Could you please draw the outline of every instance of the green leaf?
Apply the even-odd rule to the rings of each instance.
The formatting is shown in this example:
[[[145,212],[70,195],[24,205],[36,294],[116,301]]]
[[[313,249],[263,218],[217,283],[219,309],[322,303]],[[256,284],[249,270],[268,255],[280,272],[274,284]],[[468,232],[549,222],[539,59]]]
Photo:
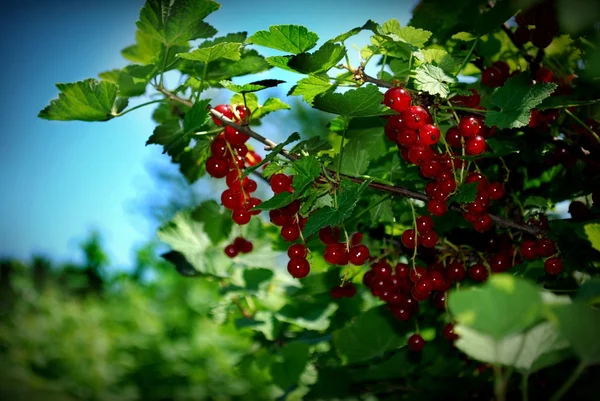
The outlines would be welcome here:
[[[446,51],[441,49],[423,49],[422,52],[425,62],[429,63],[433,63],[444,71],[450,73],[454,73],[461,64],[462,60],[452,56]],[[470,91],[465,94],[470,94]],[[402,74],[406,76],[406,73]]]
[[[246,43],[259,45],[286,52],[293,53],[300,53],[308,51],[315,46],[319,38],[317,34],[313,32],[309,32],[306,27],[295,25],[278,25],[269,27],[269,31],[259,31],[247,39]]]
[[[380,29],[379,24],[369,19],[363,26],[354,28],[349,31],[339,35],[329,41],[332,42],[338,42],[342,43],[349,38],[356,35],[364,30],[370,30],[375,33]]]
[[[242,318],[236,319],[235,323],[236,329],[249,328],[255,331],[262,333],[268,341],[274,341],[281,325],[275,318],[272,313],[265,311],[259,311],[251,318]]]
[[[330,319],[338,308],[338,305],[329,301],[329,294],[322,300],[317,300],[300,302],[288,303],[275,314],[276,318],[281,321],[286,322],[305,329],[319,331],[326,330],[330,324]]]
[[[265,167],[264,168],[262,172],[262,176],[267,179],[268,179],[273,175],[284,171],[285,167],[279,158],[276,157],[276,158],[271,161],[271,163]]]
[[[344,365],[349,364],[366,361],[381,356],[386,352],[396,349],[404,345],[406,342],[405,338],[396,329],[398,323],[390,319],[390,314],[383,308],[379,307],[370,310],[360,315],[352,322],[347,326],[333,333],[333,344]]]
[[[295,161],[292,166],[294,171],[294,179],[291,186],[294,188],[294,193],[300,194],[320,176],[321,172],[321,165],[318,159],[313,156],[307,156]]]
[[[273,196],[273,197],[263,202],[259,205],[254,208],[256,210],[267,210],[278,209],[282,207],[286,206],[295,200],[295,195],[291,193],[287,192],[283,192]]]
[[[203,99],[194,103],[193,107],[184,115],[183,129],[186,134],[191,133],[202,130],[204,128],[205,128],[210,120],[210,115],[208,109],[210,99]]]
[[[283,83],[286,81],[276,80],[268,80],[258,81],[242,85],[237,85],[230,81],[226,80],[223,80],[218,83],[225,88],[237,93],[243,93],[254,92],[276,86],[281,83]]]
[[[246,168],[243,173],[243,177],[245,177],[265,164],[269,163],[278,156],[278,155],[283,149],[286,146],[292,142],[298,141],[300,139],[300,135],[296,132],[289,136],[287,140],[279,144],[271,150],[261,162],[254,166]]]
[[[359,140],[350,140],[344,147],[343,159],[340,158],[340,154],[336,155],[332,163],[335,168],[335,171],[339,171],[341,173],[355,176],[364,174],[367,170],[372,156]],[[341,166],[339,162],[341,159]]]
[[[557,306],[552,309],[552,320],[557,326],[562,335],[567,339],[582,362],[589,366],[600,362],[600,342],[598,339],[598,333],[600,333],[600,312],[594,309],[589,305],[585,303],[574,302],[570,304]]]
[[[472,183],[466,183],[461,185],[457,191],[449,200],[449,202],[465,203],[469,203],[474,201],[477,195],[477,190],[478,182]]]
[[[593,277],[585,282],[579,289],[576,295],[575,300],[579,302],[585,303],[594,304],[600,303],[600,277]]]
[[[340,190],[338,194],[338,208],[324,207],[315,211],[310,215],[303,231],[303,234],[305,238],[311,235],[326,226],[335,226],[340,224],[351,215],[361,195],[368,186],[369,181],[366,181],[361,184],[355,183],[345,179],[341,183]],[[297,181],[295,177],[294,182]]]
[[[304,371],[308,362],[309,352],[309,344],[298,342],[294,342],[283,347],[280,351],[278,357],[280,361],[273,364],[270,370],[273,383],[283,390],[287,390],[291,386],[298,383],[301,375]]]
[[[189,211],[177,213],[172,220],[159,228],[157,234],[158,238],[170,246],[173,250],[178,252],[185,257],[185,260],[197,271],[203,274],[221,277],[228,277],[231,269],[231,264],[220,248],[212,247],[209,238],[204,229],[204,223],[194,220]]]
[[[555,327],[549,322],[543,322],[524,332],[508,336],[500,340],[496,340],[490,336],[463,325],[457,325],[454,330],[459,337],[455,343],[456,347],[473,359],[487,363],[511,366],[524,371],[530,371],[536,362],[544,355],[567,348],[569,344],[559,333]]]
[[[118,85],[119,89],[119,94],[124,97],[130,97],[143,95],[145,93],[146,87],[149,81],[155,74],[157,70],[153,65],[140,66],[138,65],[130,65],[121,70],[117,69],[105,72],[99,74],[99,77],[105,81],[111,82]]]
[[[94,79],[88,79],[74,83],[56,84],[60,92],[57,99],[52,100],[49,105],[38,114],[39,118],[50,120],[73,121],[71,120],[90,121],[106,121],[116,116],[120,110],[116,106],[117,102],[118,88],[115,84],[104,81],[98,81]]]
[[[385,196],[379,196],[371,198],[371,205],[377,205],[370,208],[370,214],[372,222],[378,222],[389,223],[393,222],[394,218],[392,207],[392,202],[390,198]]]
[[[381,114],[381,103],[383,99],[383,95],[375,85],[369,85],[344,92],[343,94],[339,93],[330,93],[314,98],[314,107],[320,110],[335,114],[342,115],[348,117],[372,116]]]
[[[455,78],[445,73],[442,68],[429,64],[422,64],[415,69],[415,88],[429,93],[433,95],[438,95],[445,98],[449,95],[450,91],[447,83],[452,83],[456,82]]]
[[[279,110],[288,110],[292,108],[289,105],[282,101],[278,98],[268,98],[263,105],[258,107],[257,109],[253,111],[251,116],[252,120],[257,120],[272,112]]]
[[[548,209],[552,207],[552,203],[547,199],[543,197],[537,196],[531,196],[527,198],[523,204],[523,207],[527,208],[528,206],[532,206],[536,208],[543,209]]]
[[[178,121],[172,121],[158,126],[154,129],[153,133],[146,142],[146,146],[152,144],[163,145],[163,154],[166,153],[170,155],[173,159],[173,161],[177,161],[180,154],[184,152],[190,141],[190,136],[185,134]]]
[[[343,58],[346,53],[346,49],[344,46],[330,42],[327,42],[313,53],[301,53],[290,58],[287,62],[287,66],[295,71],[307,74],[326,72],[330,69],[338,64]]]
[[[199,61],[204,63],[208,63],[221,58],[236,61],[241,60],[241,51],[240,53],[241,43],[229,43],[223,42],[212,46],[199,48],[189,53],[180,53],[175,56],[188,60]]]
[[[135,63],[146,64],[150,64],[154,61],[156,57],[161,51],[163,47],[162,43],[150,34],[137,30],[135,34],[136,44],[126,47],[121,53],[123,57]]]
[[[536,107],[556,89],[557,85],[552,83],[537,83],[531,86],[529,74],[525,73],[521,73],[507,80],[505,84],[494,92],[491,99],[491,104],[495,107],[487,112],[486,125],[490,127],[496,125],[498,129],[515,128],[526,126],[529,122],[531,109]]]
[[[329,79],[321,76],[310,75],[309,77],[301,79],[298,83],[292,90],[289,95],[296,96],[302,96],[305,102],[312,106],[315,97],[330,90],[334,86],[329,83]]]
[[[139,30],[161,41],[167,46],[171,46],[177,44],[185,44],[189,41],[194,39],[211,37],[217,33],[216,29],[202,20],[221,6],[217,3],[210,0],[147,0],[140,12],[140,19],[136,24]]]
[[[382,24],[381,28],[381,32],[396,41],[400,41],[411,45],[419,49],[422,48],[432,35],[432,33],[428,31],[410,26],[402,27],[396,19],[391,19]]]
[[[584,229],[588,239],[591,243],[594,249],[600,251],[600,224],[598,223],[593,223],[589,224],[585,224]]]
[[[320,151],[329,150],[332,148],[331,144],[327,141],[319,137],[312,137],[312,138],[300,142],[293,147],[290,152],[294,154],[298,154],[304,152],[308,153],[310,155],[317,153]]]
[[[230,214],[215,201],[213,200],[203,202],[191,212],[191,218],[199,222],[203,223],[203,227],[205,232],[208,236],[213,244],[217,245],[222,241],[228,238],[233,225]]]
[[[481,333],[489,335],[495,340],[499,340],[511,334],[517,333],[527,328],[536,321],[540,319],[543,306],[539,290],[529,281],[506,274],[495,274],[482,286],[459,291],[452,291],[448,298],[450,310],[456,321]]]
[[[178,159],[180,166],[180,171],[186,178],[189,183],[193,183],[205,173],[205,167],[206,161],[210,156],[211,152],[210,147],[211,141],[206,138],[199,138],[193,147],[187,147],[180,155]]]
[[[474,40],[477,39],[477,36],[472,34],[468,32],[459,32],[455,34],[450,37],[455,40],[456,40],[469,42]]]

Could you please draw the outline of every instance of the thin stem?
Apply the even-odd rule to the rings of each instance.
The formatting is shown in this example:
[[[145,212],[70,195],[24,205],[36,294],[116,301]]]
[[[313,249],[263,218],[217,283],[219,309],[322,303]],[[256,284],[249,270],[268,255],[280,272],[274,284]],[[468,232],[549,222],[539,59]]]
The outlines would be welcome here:
[[[461,64],[455,75],[455,77],[459,75],[461,71],[462,71],[469,61],[472,54],[474,50],[479,39],[479,37],[477,37],[473,42],[473,44],[469,50],[465,58]]]
[[[494,379],[494,392],[496,401],[506,401],[506,383],[502,375],[501,367],[498,365],[493,365]]]
[[[383,74],[387,60],[387,54],[383,56],[382,64],[379,75],[379,78],[383,78]]]
[[[344,154],[344,145],[346,132],[345,128],[342,133],[342,138],[340,148],[340,154],[337,168],[337,172],[336,176],[338,181],[339,181],[340,175],[340,171],[342,166]],[[348,125],[348,121],[345,121],[344,124],[346,126]]]
[[[121,117],[122,116],[130,112],[135,110],[146,106],[151,104],[160,103],[165,101],[165,99],[157,99],[159,100],[155,100],[144,103],[141,104],[133,107],[118,114],[115,115]]]
[[[354,80],[360,80],[364,82],[368,82],[373,83],[378,86],[386,88],[390,88],[394,86],[390,83],[367,75],[364,71],[364,66],[360,66],[355,70],[348,66],[343,64],[342,68],[346,69],[354,74]]]
[[[204,66],[203,71],[201,77],[199,90],[197,94],[196,95],[196,101],[198,101],[202,92],[204,91],[204,88],[203,88],[207,73],[209,63],[208,62],[204,64]]]
[[[600,143],[600,138],[596,132],[594,131],[586,124],[580,119],[567,109],[564,110],[564,111],[579,124],[584,128],[591,134],[593,135],[596,140]]]
[[[411,70],[412,68],[413,56],[412,51],[409,57],[408,68],[407,74],[405,80],[404,79],[405,84],[409,82]]]
[[[162,87],[164,82],[163,80],[164,74],[166,67],[166,63],[167,61],[170,48],[170,47],[167,46],[165,49],[165,57],[164,57],[160,75],[159,86]]]
[[[559,389],[550,399],[550,401],[558,401],[567,393],[570,388],[577,380],[585,368],[585,363],[581,362],[574,371],[567,379]]]
[[[455,110],[462,111],[464,111],[476,114],[480,114],[484,115],[485,113],[486,112],[479,109],[455,106],[451,105],[447,106],[440,105],[439,108],[443,110],[452,110],[453,113],[455,113]]]
[[[529,373],[527,372],[522,374],[521,383],[521,389],[522,401],[528,401],[529,397],[528,385],[529,377]]]
[[[407,200],[411,208],[412,215],[413,219],[414,241],[414,247],[413,254],[411,258],[412,265],[412,269],[416,269],[416,260],[418,244],[418,237],[416,221],[416,214],[415,209],[413,203],[409,200]]]

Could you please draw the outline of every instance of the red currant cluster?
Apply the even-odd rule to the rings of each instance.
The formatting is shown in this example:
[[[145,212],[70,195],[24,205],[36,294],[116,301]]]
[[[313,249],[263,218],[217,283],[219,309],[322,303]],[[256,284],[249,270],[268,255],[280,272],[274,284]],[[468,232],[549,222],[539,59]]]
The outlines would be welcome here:
[[[222,132],[211,142],[211,155],[206,162],[206,172],[214,178],[225,178],[228,188],[221,195],[221,202],[225,208],[232,210],[232,219],[236,224],[245,225],[250,221],[252,215],[256,215],[261,212],[250,210],[260,204],[261,200],[250,195],[257,190],[257,182],[247,177],[242,177],[245,166],[252,166],[258,164],[262,159],[256,152],[250,151],[246,145],[249,137],[245,134],[227,125]],[[238,123],[247,122],[251,113],[242,105],[237,105],[234,110],[230,105],[220,104],[214,108],[224,116]],[[248,240],[246,244],[236,238],[236,242],[227,246],[224,251],[230,257],[234,257],[240,252],[251,252],[252,245]],[[222,121],[213,117],[215,124],[219,126],[223,125]]]
[[[557,248],[553,241],[547,238],[536,239],[538,240],[526,239],[521,243],[520,248],[521,255],[526,259],[547,258],[544,263],[545,272],[550,275],[557,275],[561,273],[563,269],[562,261],[556,256],[557,252]]]
[[[535,46],[541,49],[548,47],[552,41],[554,36],[558,33],[558,23],[556,17],[556,11],[551,1],[547,1],[536,4],[528,10],[517,15],[515,20],[518,25],[514,32],[514,39],[517,44],[522,45],[530,41]]]
[[[434,222],[430,216],[420,216],[415,219],[415,227],[404,231],[401,237],[401,240],[404,246],[409,249],[413,249],[419,245],[429,248],[434,248],[438,241],[438,237],[433,228]]]
[[[227,245],[224,250],[225,254],[229,257],[232,258],[238,255],[238,253],[248,253],[252,251],[253,247],[252,242],[242,237],[236,237],[232,244]]]
[[[463,217],[470,223],[476,231],[483,232],[491,229],[493,222],[490,216],[486,213],[490,206],[492,200],[500,200],[504,195],[504,185],[500,182],[494,182],[488,183],[487,179],[480,173],[476,172],[470,172],[465,179],[465,183],[477,183],[477,193],[474,201],[464,205]]]

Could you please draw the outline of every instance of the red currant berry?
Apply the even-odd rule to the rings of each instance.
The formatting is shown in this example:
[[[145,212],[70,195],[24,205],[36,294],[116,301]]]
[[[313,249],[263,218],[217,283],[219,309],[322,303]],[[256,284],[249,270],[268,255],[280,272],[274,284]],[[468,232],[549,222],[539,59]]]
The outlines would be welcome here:
[[[465,138],[477,136],[481,128],[480,122],[477,118],[473,116],[468,117],[463,117],[460,121],[458,127],[459,133]]]
[[[494,200],[498,200],[502,198],[504,195],[504,184],[500,182],[492,182],[494,183],[490,183],[488,191],[490,198]]]
[[[248,253],[252,251],[253,249],[253,243],[250,241],[244,238],[240,237],[236,237],[234,240],[233,244],[240,252],[244,253]]]
[[[409,230],[405,230],[401,236],[401,240],[404,246],[409,249],[413,249],[415,248],[417,244],[416,235],[415,231],[412,229],[407,229]]]
[[[445,139],[449,146],[453,147],[454,148],[462,148],[461,135],[459,131],[458,128],[454,127],[451,127],[446,133]]]
[[[295,257],[291,258],[287,265],[287,269],[291,276],[299,279],[305,277],[309,274],[310,270],[310,265],[306,258]]]
[[[258,206],[262,203],[261,199],[254,197],[252,197],[245,202],[245,207],[249,212],[252,215],[259,215],[261,212],[261,210],[255,209],[254,208]]]
[[[486,141],[482,136],[476,135],[477,136],[467,138],[465,142],[465,147],[467,155],[478,155],[482,153],[486,150]]]
[[[409,276],[410,280],[414,283],[417,283],[421,278],[426,277],[427,272],[426,269],[420,266],[416,266],[415,268],[411,268],[409,272]]]
[[[287,205],[280,208],[281,212],[284,216],[291,217],[295,216],[298,212],[301,206],[300,200],[294,200],[294,201]]]
[[[439,162],[435,160],[429,160],[422,163],[420,169],[422,175],[426,178],[433,178],[437,176],[441,168],[441,166]]]
[[[481,83],[486,86],[493,88],[498,87],[503,85],[506,79],[506,78],[498,68],[494,67],[488,67],[483,70],[482,74]]]
[[[329,244],[325,247],[324,254],[324,259],[329,263],[335,265],[344,265],[348,264],[349,260],[349,256],[348,251],[345,244],[336,243],[334,244]]]
[[[427,279],[429,280],[432,292],[433,291],[443,291],[446,287],[446,280],[443,273],[441,271],[435,270],[430,270],[427,274]]]
[[[271,176],[270,180],[270,184],[271,188],[276,195],[283,192],[291,192],[291,181],[290,177],[282,173],[278,173]]]
[[[416,218],[416,228],[418,233],[425,233],[433,230],[434,226],[434,224],[433,220],[430,216],[424,215],[425,216],[420,216]]]
[[[345,291],[342,286],[337,286],[330,289],[330,296],[334,299],[339,299],[345,296]]]
[[[292,244],[288,249],[287,253],[290,258],[298,257],[301,258],[306,258],[308,252],[307,247],[303,244],[299,243],[297,244]]]
[[[296,240],[300,237],[300,232],[299,228],[297,224],[288,224],[290,225],[285,225],[281,228],[281,232],[280,233],[283,239],[284,239],[289,242],[292,242]]]
[[[548,257],[553,255],[557,252],[556,247],[553,241],[547,238],[542,238],[537,241],[536,246],[536,253],[541,257]]]
[[[243,195],[239,192],[235,191],[231,189],[227,189],[222,193],[221,198],[221,202],[224,207],[231,210],[239,208],[241,209],[243,202]]]
[[[370,288],[374,281],[376,277],[375,273],[373,271],[369,270],[363,275],[362,283],[367,287]]]
[[[423,145],[433,145],[438,143],[441,135],[440,129],[436,126],[432,124],[427,124],[419,129],[419,143]]]
[[[435,247],[438,241],[438,236],[434,231],[430,231],[425,233],[421,235],[422,237],[421,242],[424,247],[431,248]]]
[[[403,88],[395,87],[386,91],[383,102],[384,104],[392,109],[397,112],[400,113],[406,110],[410,107],[412,99],[408,91]]]
[[[256,191],[257,189],[257,185],[256,181],[249,179],[248,180],[246,176],[242,183],[242,186],[243,188],[246,193],[252,193]]]
[[[360,232],[355,232],[351,237],[350,242],[352,246],[355,246],[361,243],[363,238],[363,234]]]
[[[479,232],[483,232],[487,231],[491,229],[493,225],[493,221],[491,217],[487,214],[482,214],[484,215],[479,216],[475,222],[473,224],[474,229]]]
[[[553,33],[545,29],[539,27],[531,31],[531,40],[532,44],[540,49],[543,49],[547,47],[552,43],[553,39]]]
[[[535,241],[531,240],[525,240],[521,243],[520,247],[520,251],[522,255],[525,259],[534,259],[538,256],[537,251],[537,246]]]
[[[408,128],[404,128],[399,130],[396,137],[396,142],[401,145],[409,147],[418,142],[419,136],[416,130],[408,129]]]
[[[251,114],[250,110],[243,105],[240,104],[235,106],[235,112],[239,118],[235,118],[239,121],[243,122],[247,122],[250,118]]]
[[[400,130],[405,128],[404,123],[400,114],[394,114],[396,115],[389,116],[387,123],[388,126],[395,130]]]
[[[217,137],[211,144],[211,154],[214,156],[224,157],[227,151],[227,144],[225,140],[225,139]]]
[[[375,273],[377,277],[383,279],[387,279],[391,277],[392,275],[392,267],[388,262],[384,260],[380,260],[372,265],[371,268]]]
[[[335,244],[339,241],[341,233],[339,228],[337,227],[332,227],[328,226],[323,228],[319,231],[319,238],[323,244]]]
[[[418,334],[414,334],[409,337],[407,345],[410,350],[410,351],[417,352],[421,352],[425,345],[425,340]]]
[[[449,323],[444,326],[442,333],[444,337],[445,338],[450,341],[454,341],[458,339],[458,335],[454,332],[454,325],[451,323]]]
[[[261,162],[262,161],[262,157],[254,151],[249,151],[245,156],[246,163],[250,166],[255,166]]]
[[[406,110],[402,114],[402,118],[406,127],[414,130],[418,130],[422,127],[430,122],[431,118],[429,114],[423,107],[419,106],[412,106]]]
[[[226,176],[230,169],[227,159],[217,156],[212,156],[207,159],[206,164],[206,170],[209,175],[215,178],[222,178]]]
[[[227,245],[224,249],[225,254],[229,257],[232,258],[238,255],[238,249],[232,244],[229,245]]]
[[[219,112],[225,117],[230,119],[234,119],[234,114],[232,109],[229,105],[225,104],[220,104],[214,107],[214,109]],[[213,116],[212,115],[212,120],[216,125],[221,126],[223,125],[223,122],[217,118]]]
[[[439,292],[435,292],[432,298],[432,303],[435,308],[439,310],[446,310],[446,299],[447,301],[446,293],[442,291],[437,291]]]
[[[469,268],[469,277],[475,281],[482,282],[487,280],[488,276],[488,272],[484,265],[479,263],[474,265]]]
[[[428,201],[427,206],[428,211],[433,215],[437,217],[439,217],[445,214],[447,210],[447,207],[444,201],[433,199]]]
[[[251,219],[251,215],[247,210],[243,209],[234,209],[232,213],[232,219],[235,223],[239,225],[243,225],[247,224],[250,220]]]
[[[402,278],[407,278],[409,277],[410,267],[406,264],[402,263],[398,263],[395,267],[395,273],[397,277]]]
[[[500,273],[509,270],[512,265],[510,256],[504,253],[499,253],[492,256],[489,261],[490,267],[492,272],[496,273]]]
[[[465,278],[466,274],[466,272],[465,268],[463,264],[458,262],[451,262],[447,267],[447,271],[448,279],[452,281],[457,282],[461,281]]]
[[[360,266],[364,264],[370,256],[369,250],[367,246],[360,244],[359,245],[355,245],[350,248],[349,253],[349,260],[353,265]]]
[[[544,268],[547,274],[552,275],[557,275],[561,273],[563,269],[563,265],[562,260],[556,257],[553,257],[548,259],[544,262]]]
[[[410,148],[408,152],[408,158],[410,162],[414,164],[419,166],[423,163],[432,159],[433,157],[433,152],[429,146],[422,146],[418,145]]]
[[[553,74],[552,71],[544,67],[539,67],[535,74],[535,78],[537,82],[540,82],[547,83],[551,82],[553,78]]]

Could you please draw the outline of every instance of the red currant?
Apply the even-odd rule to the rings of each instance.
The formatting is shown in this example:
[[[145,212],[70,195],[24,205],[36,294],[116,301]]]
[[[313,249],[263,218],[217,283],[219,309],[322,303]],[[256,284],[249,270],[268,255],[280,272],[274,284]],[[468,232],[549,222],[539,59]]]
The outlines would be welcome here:
[[[476,135],[477,136],[467,138],[465,142],[465,147],[467,155],[478,155],[482,153],[486,150],[486,141],[482,136]]]
[[[461,135],[459,131],[458,128],[454,127],[451,127],[446,133],[445,139],[449,146],[453,147],[454,148],[462,148]]]
[[[354,265],[360,266],[364,264],[370,256],[369,250],[367,246],[360,244],[351,247],[349,251],[349,261]]]
[[[562,260],[556,257],[553,257],[548,259],[544,262],[544,268],[547,274],[552,275],[557,275],[561,273],[563,269],[563,265]]]
[[[454,341],[458,339],[458,335],[454,333],[454,325],[451,323],[449,323],[444,326],[442,333],[444,337],[450,341]]]
[[[553,241],[547,238],[542,238],[537,241],[536,248],[536,253],[541,257],[548,257],[553,255],[557,252],[556,247]]]
[[[469,277],[475,281],[482,282],[487,280],[488,276],[488,272],[484,265],[479,263],[474,265],[469,268]]]
[[[270,181],[270,185],[274,193],[277,194],[284,192],[291,192],[291,181],[290,177],[282,173],[278,173],[271,176]]]
[[[527,259],[534,259],[538,256],[537,253],[537,249],[536,242],[531,240],[525,240],[521,243],[520,247],[520,251],[523,257]]]
[[[407,344],[409,349],[414,352],[421,352],[425,345],[425,340],[418,334],[414,334],[409,337]]]
[[[232,244],[229,245],[227,245],[224,249],[225,254],[229,257],[232,258],[238,255],[238,249]]]
[[[284,225],[281,229],[281,234],[282,238],[289,242],[292,242],[296,240],[300,237],[300,232],[299,228],[297,224],[291,224],[287,225]]]
[[[451,281],[457,282],[462,281],[466,275],[466,271],[464,266],[462,263],[458,262],[451,262],[447,267],[447,271],[448,279],[453,280]]]
[[[419,143],[423,145],[433,145],[438,143],[441,135],[440,129],[436,126],[432,124],[427,124],[419,129]]]
[[[240,252],[244,253],[248,253],[252,251],[253,247],[253,246],[252,242],[244,238],[240,237],[236,237],[234,240],[233,244]]]
[[[287,270],[292,276],[292,277],[300,279],[305,277],[309,274],[310,270],[310,265],[306,258],[294,257],[290,259],[287,265]]]
[[[235,223],[239,225],[243,225],[247,224],[250,220],[251,219],[251,215],[247,210],[243,209],[234,209],[232,213],[232,219]]]
[[[412,106],[406,110],[402,114],[402,118],[406,127],[411,129],[418,130],[422,127],[430,122],[431,118],[429,114],[423,107],[419,106]]]
[[[225,140],[225,139],[217,137],[211,144],[211,154],[214,156],[224,157],[227,151],[227,144]]]
[[[384,96],[383,103],[395,111],[400,113],[406,110],[410,107],[412,99],[408,91],[403,88],[395,87],[387,90]]]
[[[464,117],[460,120],[458,128],[459,131],[462,136],[467,138],[476,136],[479,132],[481,127],[480,122],[477,118],[473,116]]]
[[[433,199],[428,201],[427,206],[428,211],[433,215],[437,217],[439,217],[445,214],[447,210],[447,207],[444,201]]]
[[[323,228],[319,232],[319,238],[323,244],[335,244],[339,241],[341,234],[339,227],[332,227],[328,226]]]
[[[213,177],[218,178],[222,178],[226,176],[230,169],[227,159],[217,156],[212,156],[207,159],[206,164],[206,169],[207,173]]]
[[[417,244],[415,231],[412,229],[407,229],[409,230],[405,230],[401,236],[401,240],[404,246],[409,249],[413,249],[415,248]]]
[[[214,107],[214,109],[219,112],[225,117],[230,119],[234,119],[234,114],[232,109],[229,105],[225,104],[220,104]],[[217,118],[213,116],[212,115],[212,120],[216,125],[221,126],[223,125],[223,122]]]
[[[324,259],[329,263],[335,265],[344,265],[348,264],[349,260],[349,256],[348,251],[345,244],[339,243],[329,244],[325,247],[324,255]]]
[[[227,189],[222,193],[221,198],[221,202],[224,207],[232,210],[238,208],[242,208],[243,200],[243,196],[241,192],[235,191],[231,189]]]

